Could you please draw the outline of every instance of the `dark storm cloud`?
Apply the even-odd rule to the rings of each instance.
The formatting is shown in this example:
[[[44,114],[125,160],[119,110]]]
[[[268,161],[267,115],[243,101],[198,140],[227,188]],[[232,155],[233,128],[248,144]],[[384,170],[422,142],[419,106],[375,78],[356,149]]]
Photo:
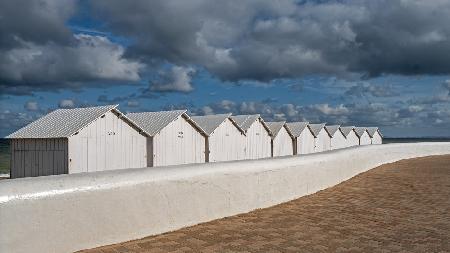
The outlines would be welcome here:
[[[302,1],[300,5],[294,1],[285,0],[275,1],[211,1],[205,0],[185,1],[136,1],[132,3],[117,1],[95,1],[98,9],[104,13],[104,19],[111,29],[118,34],[131,37],[137,42],[127,50],[128,57],[151,63],[166,61],[178,65],[200,65],[224,80],[254,79],[264,81],[280,78],[298,77],[307,74],[327,74],[343,76],[354,74],[370,77],[385,73],[406,75],[427,74],[450,74],[450,2],[439,0],[420,1],[416,0],[374,0],[320,1]]]
[[[23,95],[29,95],[36,91],[58,90],[63,88],[76,89],[90,85],[96,81],[135,81],[140,78],[138,72],[143,64],[122,58],[125,48],[112,42],[106,37],[83,34],[74,35],[66,26],[66,22],[76,11],[75,1],[62,1],[42,0],[40,1],[0,1],[0,90],[2,94]]]

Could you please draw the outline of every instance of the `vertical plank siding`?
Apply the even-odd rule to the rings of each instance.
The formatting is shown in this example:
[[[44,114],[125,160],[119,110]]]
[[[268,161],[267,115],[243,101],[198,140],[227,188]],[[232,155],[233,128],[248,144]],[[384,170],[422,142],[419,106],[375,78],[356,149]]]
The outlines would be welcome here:
[[[377,132],[375,132],[375,133],[371,139],[371,144],[382,144],[382,136]]]
[[[230,119],[226,119],[210,136],[208,141],[209,147],[209,162],[229,161],[234,160],[240,160],[245,159],[245,152],[246,138],[244,134],[234,125]]]
[[[11,178],[32,177],[49,175],[68,174],[68,161],[67,157],[68,147],[66,138],[53,138],[51,139],[11,139]]]
[[[147,167],[147,138],[141,134],[134,128],[112,111],[110,111],[103,116],[97,119],[86,127],[79,131],[79,133],[70,137],[68,145],[69,173],[73,173],[99,171],[130,168]]]
[[[366,130],[363,135],[360,138],[359,145],[370,145],[371,143],[371,139],[368,133],[367,132]]]
[[[273,157],[282,156],[292,155],[294,154],[293,141],[291,137],[287,131],[285,127],[282,127],[279,132],[275,137],[272,142],[272,146],[273,150],[272,151]]]
[[[307,128],[303,130],[303,131],[297,138],[297,154],[307,154],[314,153],[315,141],[314,136],[308,128]]]
[[[160,166],[184,164],[195,163],[205,163],[205,137],[186,120],[181,116],[164,128],[157,134],[153,138],[153,166]]]
[[[321,152],[325,151],[330,150],[330,146],[331,144],[330,142],[331,140],[328,134],[324,128],[322,128],[318,135],[315,139],[315,143],[314,152]]]
[[[345,137],[341,131],[339,130],[337,130],[337,131],[330,140],[330,148],[331,150],[343,148],[347,147],[347,142]]]
[[[246,136],[246,159],[257,159],[262,158],[271,157],[271,137],[265,128],[260,120],[256,120],[250,127],[247,131]]]
[[[346,140],[346,147],[358,146],[359,144],[359,138],[356,134],[355,131],[352,131],[347,135]]]

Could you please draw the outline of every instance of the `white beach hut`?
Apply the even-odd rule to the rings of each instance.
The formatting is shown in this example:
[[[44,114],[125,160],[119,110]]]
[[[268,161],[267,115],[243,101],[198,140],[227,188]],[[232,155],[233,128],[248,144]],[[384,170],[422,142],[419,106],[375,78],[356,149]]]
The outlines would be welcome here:
[[[199,116],[192,116],[191,119],[206,133],[207,137],[205,139],[207,151],[206,161],[209,162],[228,161],[245,159],[245,151],[246,139],[244,133],[230,117],[231,113],[225,114]]]
[[[346,138],[346,147],[358,146],[359,144],[359,138],[355,131],[355,127],[353,126],[347,126],[343,127],[340,127],[341,132],[343,133]]]
[[[293,136],[290,132],[286,125],[285,121],[280,122],[266,122],[271,131],[272,135],[272,157],[292,155],[294,154],[294,147]]]
[[[246,138],[245,153],[246,151],[246,159],[257,159],[262,158],[271,157],[271,135],[270,130],[258,113],[257,115],[241,115],[231,116],[231,119],[244,131]]]
[[[196,163],[205,163],[205,139],[206,135],[196,123],[190,119],[185,110],[176,110],[174,111],[142,112],[143,113],[128,113],[127,117],[143,129],[149,136],[147,143],[147,166],[161,166]]]
[[[359,139],[359,145],[370,145],[371,143],[371,139],[369,134],[366,128],[364,127],[355,127],[355,131]]]
[[[68,109],[59,109],[52,112],[7,136],[11,141],[11,178],[64,174],[142,167],[146,167],[146,133],[126,117],[117,109],[117,105],[108,105],[108,106]]]
[[[342,132],[340,128],[340,125],[331,125],[329,126],[325,126],[325,128],[328,133],[331,137],[330,142],[330,148],[331,150],[343,148],[347,147],[347,141],[345,136]]]
[[[313,134],[308,126],[308,122],[291,122],[286,124],[291,133],[294,138],[294,154],[305,154],[314,153],[315,139]]]
[[[310,124],[308,125],[315,138],[315,141],[314,152],[321,152],[325,151],[330,150],[331,137],[325,128],[325,123],[320,123],[322,124]]]
[[[382,144],[382,139],[383,137],[378,127],[368,127],[367,130],[371,139],[371,144]]]

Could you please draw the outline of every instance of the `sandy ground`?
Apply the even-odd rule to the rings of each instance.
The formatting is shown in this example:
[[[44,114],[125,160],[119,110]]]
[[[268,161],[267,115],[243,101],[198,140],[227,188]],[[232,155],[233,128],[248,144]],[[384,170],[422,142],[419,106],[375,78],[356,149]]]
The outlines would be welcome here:
[[[450,155],[411,159],[384,165],[362,174],[332,188],[283,204],[249,213],[221,219],[160,235],[84,251],[84,253],[127,252],[450,252]]]

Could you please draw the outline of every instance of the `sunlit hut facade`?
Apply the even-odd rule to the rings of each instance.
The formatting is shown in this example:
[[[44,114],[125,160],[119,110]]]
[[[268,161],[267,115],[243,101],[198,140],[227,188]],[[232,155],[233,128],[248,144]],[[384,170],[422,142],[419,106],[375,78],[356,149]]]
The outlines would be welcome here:
[[[382,139],[383,137],[378,127],[368,127],[367,130],[369,135],[371,139],[371,144],[382,144]]]
[[[205,139],[206,135],[196,123],[190,119],[185,110],[177,110],[173,111],[146,112],[138,113],[128,113],[127,117],[144,130],[149,136],[147,139],[147,166],[162,166],[205,162]]]
[[[340,128],[340,125],[331,125],[329,126],[325,126],[325,128],[328,133],[331,137],[330,142],[330,148],[331,150],[343,148],[347,147],[347,143],[346,138],[342,132]]]
[[[366,128],[364,127],[355,127],[355,131],[359,139],[359,145],[370,145],[371,143],[371,139],[369,134]]]
[[[346,147],[358,146],[359,144],[359,138],[355,131],[355,127],[353,126],[343,126],[345,127],[340,127],[341,131],[344,135],[346,138]]]
[[[146,143],[147,135],[144,130],[129,120],[117,109],[117,105],[68,109],[59,109],[52,112],[11,134],[7,138],[11,139],[11,178],[65,174],[143,167],[147,166],[146,159]]]
[[[325,123],[320,123],[322,124],[310,124],[308,125],[315,138],[314,152],[321,152],[325,151],[330,150],[330,147],[331,137],[325,128]]]
[[[294,154],[306,154],[313,153],[314,151],[314,147],[315,143],[314,140],[314,136],[309,127],[308,126],[308,122],[291,122],[286,124],[294,139]]]
[[[244,131],[246,139],[245,151],[246,155],[246,159],[255,159],[262,158],[271,157],[271,134],[269,129],[259,114],[254,115],[241,115],[231,116],[231,119]]]
[[[209,162],[228,161],[245,159],[245,151],[246,139],[244,133],[230,117],[231,113],[227,114],[223,114],[200,116],[192,116],[191,119],[206,133],[207,137],[205,138],[206,154],[206,161]]]
[[[280,122],[266,122],[271,131],[272,135],[272,157],[292,155],[294,154],[294,149],[293,136],[290,132],[286,125],[285,121]]]

